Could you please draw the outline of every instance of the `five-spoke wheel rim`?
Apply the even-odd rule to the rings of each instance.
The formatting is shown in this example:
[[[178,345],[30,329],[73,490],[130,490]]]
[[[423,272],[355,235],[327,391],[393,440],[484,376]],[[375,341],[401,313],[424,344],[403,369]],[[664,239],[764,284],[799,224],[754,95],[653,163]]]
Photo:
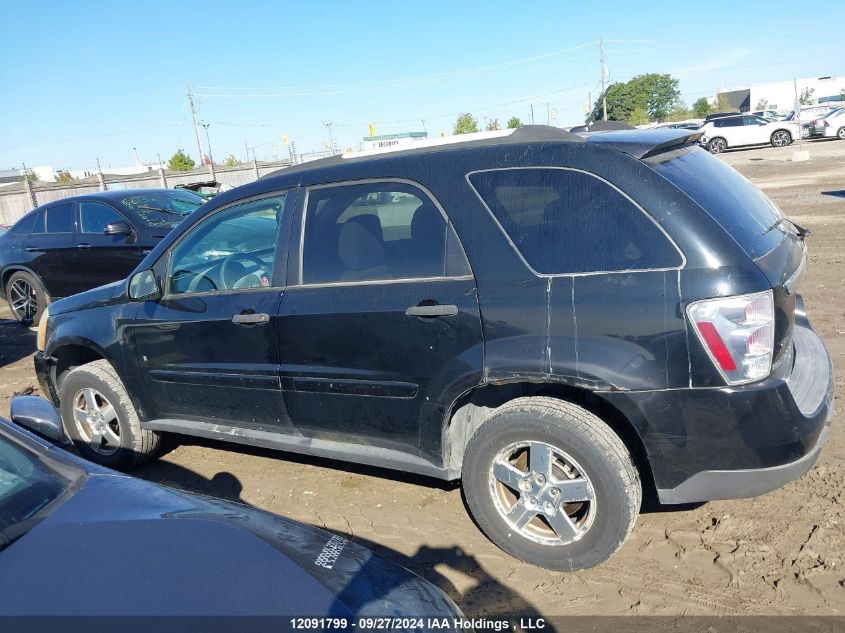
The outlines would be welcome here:
[[[77,392],[73,400],[73,417],[79,433],[91,450],[101,455],[112,455],[120,449],[120,430],[115,409],[101,393],[92,388],[84,388]]]
[[[710,145],[710,149],[712,153],[721,153],[725,148],[725,143],[721,139],[717,139],[712,141]]]
[[[20,320],[32,320],[38,310],[38,299],[34,288],[26,281],[22,279],[18,279],[11,285],[10,289],[11,307]]]
[[[489,489],[495,506],[502,519],[514,530],[526,538],[545,545],[564,545],[578,540],[590,529],[596,513],[596,498],[592,484],[582,468],[571,456],[559,449],[543,442],[520,442],[508,446],[499,452],[492,462],[489,475]]]

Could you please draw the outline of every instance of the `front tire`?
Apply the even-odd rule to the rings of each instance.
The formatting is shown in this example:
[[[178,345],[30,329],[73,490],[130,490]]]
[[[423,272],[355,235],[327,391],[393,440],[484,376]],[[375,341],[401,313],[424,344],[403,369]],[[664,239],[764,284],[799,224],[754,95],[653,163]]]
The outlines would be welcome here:
[[[717,154],[721,153],[725,151],[727,147],[726,141],[722,138],[717,137],[713,139],[708,142],[707,149],[713,154]]]
[[[838,128],[837,135],[837,137],[841,140],[845,140],[845,126]]]
[[[783,130],[778,130],[773,133],[770,139],[771,145],[774,147],[784,147],[790,145],[793,141],[791,134],[787,131]]]
[[[534,565],[560,571],[571,571],[592,567],[606,560],[620,547],[630,533],[638,515],[642,497],[640,479],[629,452],[619,437],[599,418],[580,406],[550,397],[518,398],[498,408],[472,436],[466,450],[463,467],[463,490],[469,510],[483,532],[497,545],[512,556]]]
[[[41,282],[36,276],[24,271],[18,271],[11,275],[6,284],[6,298],[12,313],[16,320],[25,325],[37,324],[40,318],[50,301],[49,295]]]
[[[128,469],[150,458],[159,447],[160,437],[157,433],[141,428],[140,421],[123,384],[111,364],[105,360],[99,360],[74,368],[63,377],[60,389],[60,406],[65,431],[81,454],[91,461],[111,468]]]

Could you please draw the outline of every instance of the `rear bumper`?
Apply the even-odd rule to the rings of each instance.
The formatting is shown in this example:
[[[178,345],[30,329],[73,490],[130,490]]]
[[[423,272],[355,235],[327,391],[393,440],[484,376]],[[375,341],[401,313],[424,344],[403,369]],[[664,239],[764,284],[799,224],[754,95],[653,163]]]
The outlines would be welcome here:
[[[602,394],[634,423],[645,448],[661,503],[672,504],[756,496],[778,488],[806,473],[814,464],[827,438],[832,418],[834,377],[829,355],[822,341],[810,327],[803,314],[796,312],[792,364],[777,376],[753,385],[731,388],[669,390],[650,392]]]

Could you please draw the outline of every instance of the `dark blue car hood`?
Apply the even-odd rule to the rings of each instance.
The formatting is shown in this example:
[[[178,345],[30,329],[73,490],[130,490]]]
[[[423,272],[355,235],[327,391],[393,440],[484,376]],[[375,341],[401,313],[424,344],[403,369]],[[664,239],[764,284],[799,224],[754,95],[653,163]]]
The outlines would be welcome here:
[[[460,613],[446,595],[410,572],[341,537],[242,505],[176,491],[100,469],[82,479],[79,489],[32,530],[0,552],[0,616],[35,615],[230,615],[337,615],[423,615],[451,617]]]
[[[125,293],[126,279],[102,286],[97,287],[63,299],[50,304],[49,309],[50,315],[54,315],[123,302]]]

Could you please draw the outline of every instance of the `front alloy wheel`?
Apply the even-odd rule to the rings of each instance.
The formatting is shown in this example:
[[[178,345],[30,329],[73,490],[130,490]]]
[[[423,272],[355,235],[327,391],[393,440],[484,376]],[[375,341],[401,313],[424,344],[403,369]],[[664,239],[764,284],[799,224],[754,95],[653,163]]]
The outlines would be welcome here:
[[[781,130],[773,133],[771,140],[771,144],[776,147],[784,147],[790,145],[792,141],[791,135],[785,131]]]
[[[526,538],[545,545],[564,545],[580,539],[589,529],[595,517],[595,493],[591,483],[578,463],[565,452],[544,442],[522,442],[509,445],[497,454],[490,469],[490,492],[495,507],[504,521]]]
[[[720,138],[717,138],[710,141],[708,145],[708,149],[712,154],[716,154],[724,152],[727,146],[725,140]]]
[[[115,408],[106,398],[103,394],[93,388],[87,387],[77,392],[73,399],[73,417],[78,433],[92,451],[100,455],[107,456],[114,455],[121,447],[120,428]]]

